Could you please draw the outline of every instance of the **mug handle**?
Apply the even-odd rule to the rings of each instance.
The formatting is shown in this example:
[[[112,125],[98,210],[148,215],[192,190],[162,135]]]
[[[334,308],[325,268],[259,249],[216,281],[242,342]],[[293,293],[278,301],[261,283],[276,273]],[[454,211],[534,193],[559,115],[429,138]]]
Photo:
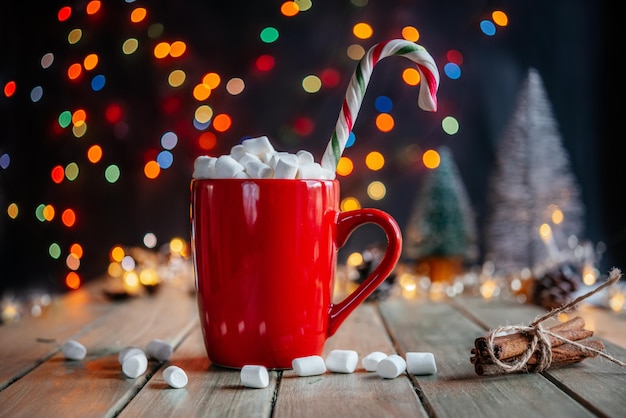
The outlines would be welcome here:
[[[331,337],[352,311],[360,304],[391,274],[399,259],[402,247],[402,237],[400,229],[396,221],[386,212],[372,208],[367,208],[344,212],[339,212],[336,219],[337,233],[337,248],[342,247],[355,229],[363,224],[372,223],[381,227],[386,235],[387,239],[387,248],[381,261],[371,274],[349,295],[339,303],[330,305],[327,337]]]

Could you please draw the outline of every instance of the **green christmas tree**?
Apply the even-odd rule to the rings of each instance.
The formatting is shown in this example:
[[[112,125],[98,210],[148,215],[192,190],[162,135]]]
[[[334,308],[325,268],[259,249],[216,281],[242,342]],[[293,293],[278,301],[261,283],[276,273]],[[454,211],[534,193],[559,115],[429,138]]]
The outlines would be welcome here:
[[[474,215],[466,190],[450,150],[444,146],[438,150],[440,157],[440,166],[430,171],[425,179],[416,201],[405,232],[405,240],[404,257],[410,260],[418,261],[430,258],[453,259],[462,262],[473,261],[477,254],[476,241],[476,227]]]

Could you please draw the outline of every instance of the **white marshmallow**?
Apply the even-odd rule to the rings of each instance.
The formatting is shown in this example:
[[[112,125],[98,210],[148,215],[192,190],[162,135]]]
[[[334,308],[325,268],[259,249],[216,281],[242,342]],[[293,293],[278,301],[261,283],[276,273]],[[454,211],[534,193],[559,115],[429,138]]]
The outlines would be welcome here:
[[[336,173],[333,171],[323,168],[322,167],[321,179],[333,180],[336,176]]]
[[[378,364],[376,370],[379,376],[388,379],[393,379],[397,377],[401,374],[406,370],[406,361],[400,356],[396,354],[392,354],[381,360]]]
[[[188,377],[183,369],[177,366],[172,365],[163,370],[163,377],[168,385],[174,388],[182,388],[187,385],[188,381]]]
[[[326,372],[326,366],[324,360],[321,356],[313,355],[309,356],[297,358],[292,361],[292,367],[295,372],[300,376],[311,376],[318,375],[322,374]]]
[[[270,142],[267,136],[262,136],[260,137],[247,139],[241,142],[246,151],[255,155],[260,156],[265,154],[269,152],[275,152],[274,148]]]
[[[81,360],[85,358],[87,350],[84,345],[79,342],[75,340],[68,340],[63,344],[61,349],[63,354],[67,359],[74,360]]]
[[[388,355],[382,352],[376,351],[370,353],[363,358],[361,363],[363,367],[366,371],[371,372],[376,371],[377,366],[379,362],[383,359]]]
[[[125,375],[131,378],[136,378],[143,374],[147,369],[147,365],[148,363],[147,358],[144,353],[139,353],[130,356],[126,358],[122,364],[122,370]]]
[[[437,373],[437,369],[435,359],[433,353],[427,352],[407,352],[406,355],[407,370],[410,374],[417,375],[429,375]]]
[[[326,358],[326,366],[328,370],[332,372],[345,373],[352,373],[356,368],[358,361],[358,355],[356,351],[350,350],[340,350],[336,349],[331,351]]]
[[[147,356],[156,360],[161,361],[165,361],[169,359],[173,353],[173,348],[171,344],[167,342],[160,339],[154,339],[147,344],[146,351]]]
[[[309,152],[305,150],[301,150],[296,153],[298,159],[299,165],[313,163],[314,159],[313,155]]]
[[[274,174],[274,171],[271,166],[262,162],[260,161],[250,161],[245,164],[245,169],[247,174],[252,178],[272,178]]]
[[[237,173],[236,173],[233,178],[238,179],[249,179],[251,178],[249,174],[245,171],[241,171]]]
[[[244,170],[244,166],[242,165],[236,160],[229,155],[223,155],[218,157],[215,164],[216,178],[233,178],[235,174],[239,172]]]
[[[245,167],[249,162],[254,161],[260,163],[264,162],[258,156],[248,153],[244,153],[244,155],[239,158],[232,157],[235,159],[241,164]]]
[[[194,162],[194,166],[193,177],[197,179],[206,179],[211,178],[215,176],[215,164],[218,158],[207,156],[198,156]]]
[[[143,350],[137,347],[131,346],[123,348],[119,353],[118,356],[118,360],[120,364],[123,364],[126,359],[133,355],[138,354],[145,354]]]
[[[269,375],[267,370],[264,366],[256,365],[246,365],[242,367],[240,374],[241,382],[244,386],[252,388],[264,388],[268,386],[269,382]]]
[[[231,148],[230,155],[232,158],[238,161],[247,153],[245,147],[241,144],[237,144]]]
[[[314,162],[312,163],[308,163],[300,164],[296,177],[300,179],[320,179],[322,176],[322,168],[320,164]]]
[[[279,157],[274,170],[274,178],[281,179],[295,179],[296,175],[298,171],[298,161],[296,156],[292,154],[288,155]]]

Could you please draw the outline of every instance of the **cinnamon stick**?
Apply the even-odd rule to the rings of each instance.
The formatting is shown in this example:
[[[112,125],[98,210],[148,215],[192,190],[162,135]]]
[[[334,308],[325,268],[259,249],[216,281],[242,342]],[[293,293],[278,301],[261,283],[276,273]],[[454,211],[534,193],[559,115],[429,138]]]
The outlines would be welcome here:
[[[570,343],[566,343],[552,349],[552,362],[550,367],[557,367],[569,364],[577,363],[589,357],[596,357],[598,353],[584,350]],[[474,365],[475,372],[479,375],[493,375],[502,373],[501,367],[493,363],[490,357],[475,355],[470,360]],[[585,341],[576,341],[580,344],[598,351],[604,350],[604,342],[597,340],[587,340]],[[526,368],[520,371],[534,372],[538,362],[538,353],[535,351],[526,364]],[[506,360],[506,363],[514,363],[521,360],[521,356],[516,356]]]
[[[496,358],[501,360],[505,360],[525,353],[528,349],[531,337],[523,333],[515,333],[513,334],[498,336],[494,338],[493,352]],[[583,318],[576,317],[568,321],[554,326],[547,329],[551,332],[571,341],[578,341],[589,337],[593,335],[593,331],[584,329],[585,323]],[[488,356],[488,337],[480,337],[475,340],[475,346],[481,356]],[[563,341],[555,337],[549,336],[552,347],[557,347],[563,344]]]

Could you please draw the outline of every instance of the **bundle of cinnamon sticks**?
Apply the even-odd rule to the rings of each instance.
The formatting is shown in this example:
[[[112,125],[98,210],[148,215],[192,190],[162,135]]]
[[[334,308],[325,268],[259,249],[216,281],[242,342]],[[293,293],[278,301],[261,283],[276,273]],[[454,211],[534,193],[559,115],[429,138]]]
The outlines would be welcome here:
[[[530,346],[532,337],[526,333],[518,332],[512,334],[496,336],[493,340],[492,352],[497,359],[507,364],[515,364],[523,359]],[[599,340],[589,340],[594,331],[585,329],[584,318],[576,317],[568,321],[551,327],[548,331],[566,339],[577,343],[589,348],[600,351],[604,350],[604,344]],[[598,354],[590,350],[585,350],[573,344],[565,342],[558,338],[548,335],[551,345],[552,361],[550,367],[555,367],[579,362],[588,357],[594,357]],[[489,336],[476,338],[474,349],[472,347],[470,361],[475,365],[475,372],[479,375],[492,375],[505,373],[503,368],[494,363],[489,353]],[[532,372],[537,371],[537,366],[540,354],[538,350],[535,350],[521,371]]]

